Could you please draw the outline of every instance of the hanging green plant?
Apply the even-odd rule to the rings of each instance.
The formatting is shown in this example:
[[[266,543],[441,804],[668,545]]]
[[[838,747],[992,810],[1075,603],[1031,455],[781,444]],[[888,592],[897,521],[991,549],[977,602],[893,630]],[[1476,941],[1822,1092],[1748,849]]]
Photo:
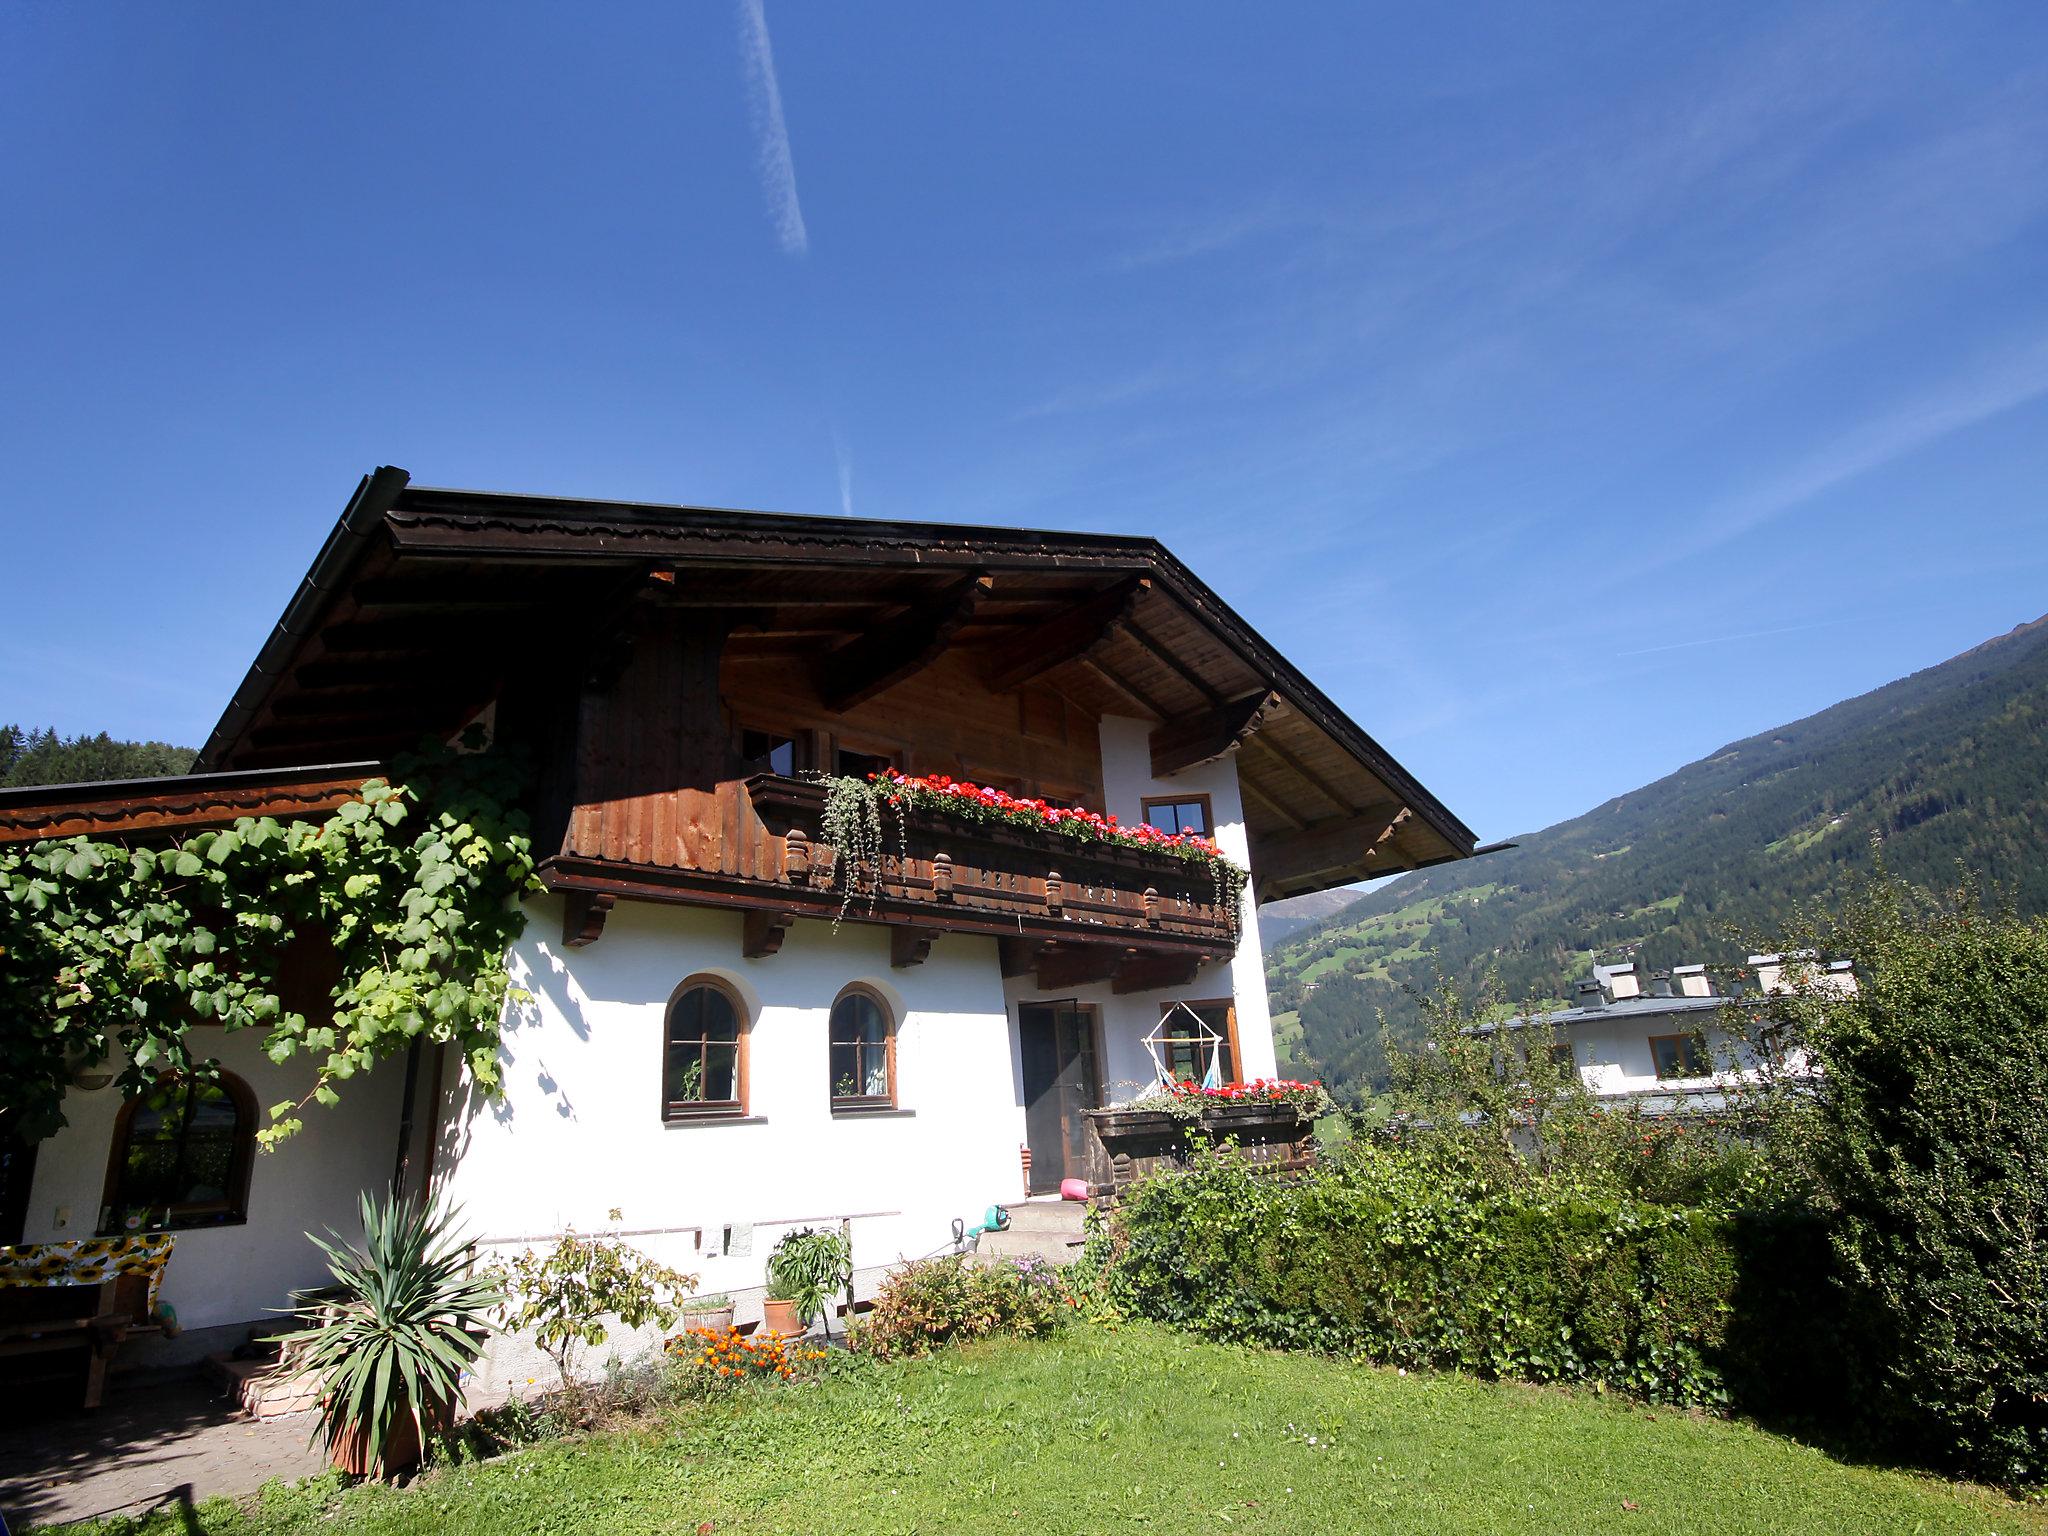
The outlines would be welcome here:
[[[405,783],[374,779],[321,822],[242,818],[229,828],[197,832],[158,848],[133,848],[79,836],[0,851],[0,1092],[0,1106],[33,1138],[63,1125],[62,1099],[72,1076],[122,1055],[121,1090],[133,1097],[167,1071],[208,1076],[217,1065],[191,1051],[188,1030],[196,1021],[264,1031],[264,1050],[276,1063],[307,1056],[317,1070],[304,1098],[274,1105],[260,1139],[267,1146],[301,1128],[306,1103],[337,1103],[341,1085],[415,1042],[458,1045],[485,1092],[497,1091],[498,1024],[510,989],[503,955],[525,926],[519,899],[538,888],[525,813],[517,809],[524,776],[498,754],[448,752],[408,765]],[[330,1019],[288,1010],[279,993],[285,947],[299,934],[327,934],[339,963]]]

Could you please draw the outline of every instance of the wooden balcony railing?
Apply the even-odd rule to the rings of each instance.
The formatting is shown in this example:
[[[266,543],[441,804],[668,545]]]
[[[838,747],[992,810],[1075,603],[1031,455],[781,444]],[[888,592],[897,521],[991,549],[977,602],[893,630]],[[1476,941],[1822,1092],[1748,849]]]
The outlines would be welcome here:
[[[618,828],[619,806],[577,820],[564,851],[543,866],[550,885],[572,894],[570,943],[596,938],[611,901],[621,896],[739,907],[748,912],[747,951],[772,954],[794,918],[845,916],[848,920],[887,923],[895,932],[896,964],[916,963],[939,932],[983,933],[1003,938],[1006,974],[1035,968],[1048,983],[1112,978],[1125,991],[1166,984],[1204,961],[1228,958],[1237,945],[1236,915],[1220,897],[1207,865],[1160,851],[1081,841],[1055,831],[978,824],[936,812],[888,812],[879,867],[855,867],[850,900],[841,852],[823,840],[826,788],[820,782],[766,774],[719,784],[715,793],[684,792],[686,803],[667,808],[634,801],[648,825]]]

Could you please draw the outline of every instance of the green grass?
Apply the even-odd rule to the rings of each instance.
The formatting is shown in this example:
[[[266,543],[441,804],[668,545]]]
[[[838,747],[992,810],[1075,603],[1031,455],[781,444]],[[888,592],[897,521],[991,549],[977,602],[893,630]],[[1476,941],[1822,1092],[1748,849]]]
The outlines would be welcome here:
[[[910,1364],[686,1408],[661,1428],[600,1435],[431,1475],[410,1489],[278,1489],[248,1513],[218,1502],[200,1507],[196,1528],[220,1536],[284,1536],[288,1533],[473,1533],[748,1532],[1145,1532],[1632,1533],[2008,1533],[2044,1529],[2034,1512],[1990,1494],[1890,1471],[1842,1465],[1814,1450],[1746,1426],[1578,1394],[1358,1367],[1307,1356],[1240,1351],[1138,1326],[1078,1329],[1054,1343],[985,1345]],[[195,1528],[165,1520],[154,1536]]]

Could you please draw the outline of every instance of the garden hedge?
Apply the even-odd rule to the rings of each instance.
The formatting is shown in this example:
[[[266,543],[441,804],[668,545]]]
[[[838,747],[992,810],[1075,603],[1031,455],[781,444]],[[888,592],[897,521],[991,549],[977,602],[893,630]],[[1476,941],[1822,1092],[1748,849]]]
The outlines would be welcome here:
[[[1826,1406],[1834,1367],[1825,1340],[1810,1327],[1830,1269],[1827,1239],[1809,1219],[1743,1217],[1551,1184],[1507,1184],[1421,1151],[1367,1146],[1298,1179],[1261,1176],[1228,1154],[1199,1156],[1189,1170],[1144,1182],[1118,1207],[1094,1249],[1111,1296],[1127,1310],[1216,1338],[1279,1347],[1328,1349],[1401,1366],[1467,1370],[1488,1376],[1603,1384],[1654,1401],[1718,1405],[1736,1399],[1771,1411],[1800,1412]]]

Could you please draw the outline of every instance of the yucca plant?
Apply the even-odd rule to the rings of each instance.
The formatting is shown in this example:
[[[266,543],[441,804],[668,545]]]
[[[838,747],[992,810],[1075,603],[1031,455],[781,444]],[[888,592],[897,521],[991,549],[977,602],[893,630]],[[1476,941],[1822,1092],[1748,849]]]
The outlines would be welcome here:
[[[361,1198],[362,1246],[349,1246],[330,1229],[331,1241],[307,1234],[326,1256],[335,1283],[302,1307],[311,1325],[284,1338],[285,1355],[322,1382],[322,1411],[315,1435],[324,1435],[331,1452],[359,1456],[361,1469],[390,1475],[411,1465],[428,1439],[430,1420],[441,1420],[460,1397],[460,1374],[480,1356],[488,1316],[504,1299],[489,1276],[473,1271],[467,1239],[454,1231],[459,1214],[441,1203],[366,1194]]]

